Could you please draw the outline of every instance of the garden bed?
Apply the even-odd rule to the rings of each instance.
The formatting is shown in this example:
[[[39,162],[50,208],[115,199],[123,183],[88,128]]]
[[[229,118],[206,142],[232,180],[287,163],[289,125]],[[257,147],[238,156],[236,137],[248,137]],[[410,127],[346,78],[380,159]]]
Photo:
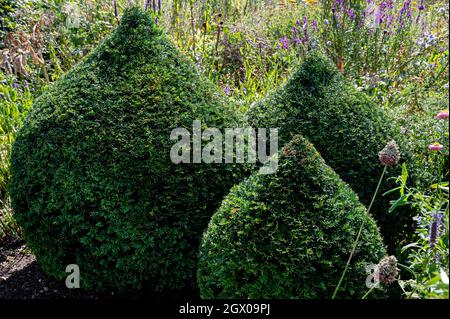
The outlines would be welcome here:
[[[0,249],[0,298],[13,299],[33,299],[64,298],[84,298],[95,299],[99,296],[82,292],[72,291],[65,287],[64,283],[49,278],[43,271],[37,262],[35,257],[27,248],[23,241],[13,240],[7,240]]]
[[[89,300],[112,299],[124,297],[114,293],[95,293],[89,292],[79,289],[68,289],[63,282],[48,277],[39,265],[35,257],[25,244],[23,240],[11,239],[6,239],[0,242],[0,299],[72,299]],[[199,294],[195,291],[191,290],[177,291],[156,297],[145,290],[139,291],[127,292],[127,299],[141,299],[145,298],[160,299],[176,299],[192,297],[194,298]]]

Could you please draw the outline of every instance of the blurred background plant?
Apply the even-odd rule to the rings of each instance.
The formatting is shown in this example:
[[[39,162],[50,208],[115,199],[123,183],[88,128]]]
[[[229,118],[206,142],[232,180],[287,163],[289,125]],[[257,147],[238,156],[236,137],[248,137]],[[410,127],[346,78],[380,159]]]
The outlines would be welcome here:
[[[26,79],[20,84],[13,75],[4,75],[3,72],[0,76],[0,168],[0,241],[4,236],[13,237],[18,237],[21,232],[13,217],[9,197],[7,191],[7,186],[9,178],[10,160],[11,146],[14,139],[14,134],[23,121],[27,111],[32,107],[33,96],[29,88],[29,84]]]
[[[55,80],[82,58],[114,28],[124,9],[131,3],[139,4],[153,11],[153,2],[158,16],[158,22],[164,26],[168,34],[182,51],[188,55],[209,78],[221,86],[228,95],[240,102],[244,110],[254,101],[285,79],[289,72],[307,52],[310,47],[321,46],[335,62],[338,68],[360,88],[370,94],[386,107],[408,106],[405,112],[420,109],[420,96],[411,96],[411,90],[420,92],[419,88],[425,88],[425,95],[433,91],[444,92],[448,74],[448,3],[444,1],[352,0],[297,1],[293,0],[166,0],[162,1],[134,0],[70,0],[11,1],[2,0],[2,67],[4,71],[29,79],[33,86],[41,87]],[[403,99],[405,93],[408,101]]]
[[[85,56],[115,28],[124,9],[133,3],[154,11],[156,19],[176,45],[193,61],[202,72],[222,89],[244,112],[254,102],[281,84],[310,48],[319,47],[333,60],[339,70],[360,90],[365,92],[378,104],[395,115],[414,150],[416,164],[423,166],[422,187],[403,190],[409,196],[396,204],[413,204],[420,209],[417,246],[408,246],[401,261],[410,271],[410,277],[418,285],[412,289],[404,270],[404,289],[419,297],[442,297],[446,294],[433,286],[443,283],[432,278],[448,273],[448,264],[431,262],[445,246],[448,258],[448,207],[445,211],[445,184],[448,179],[448,122],[435,120],[434,116],[440,111],[448,108],[448,68],[449,4],[444,0],[249,0],[0,0],[0,57],[1,79],[0,89],[1,127],[0,200],[3,204],[0,213],[0,236],[12,233],[8,225],[14,225],[6,189],[9,173],[9,154],[15,131],[21,124],[34,99]],[[439,225],[439,239],[432,250],[425,237],[436,213],[444,216]],[[429,145],[435,142],[446,147],[440,151],[429,151]],[[439,179],[436,172],[441,167]]]

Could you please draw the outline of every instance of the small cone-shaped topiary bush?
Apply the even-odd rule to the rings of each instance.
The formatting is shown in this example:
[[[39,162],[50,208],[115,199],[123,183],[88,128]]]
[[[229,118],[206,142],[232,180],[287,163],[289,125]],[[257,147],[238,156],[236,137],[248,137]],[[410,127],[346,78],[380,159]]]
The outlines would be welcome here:
[[[383,243],[376,225],[354,193],[324,161],[311,144],[301,137],[297,136],[280,152],[278,171],[272,175],[262,175],[256,174],[233,188],[213,217],[203,237],[197,278],[202,298],[330,298],[343,271],[361,224],[365,222],[364,229],[338,297],[361,297],[367,290],[365,283],[366,278],[365,263],[377,263],[385,254]]]
[[[200,237],[224,195],[240,176],[240,172],[233,165],[172,164],[169,152],[176,141],[170,139],[171,130],[176,127],[191,128],[194,120],[199,119],[203,125],[220,128],[236,126],[236,118],[229,106],[226,96],[198,73],[197,69],[180,54],[155,25],[151,14],[132,7],[122,18],[120,26],[90,55],[37,99],[14,143],[12,155],[12,178],[10,189],[16,218],[23,228],[26,240],[45,271],[58,278],[64,278],[67,264],[76,264],[80,267],[81,288],[100,290],[122,290],[149,285],[154,292],[185,287],[195,282],[195,271]]]
[[[369,204],[383,168],[378,159],[378,153],[390,140],[395,139],[400,146],[403,158],[408,152],[399,128],[393,119],[363,93],[355,89],[342,75],[330,61],[317,51],[313,51],[302,63],[298,70],[294,73],[283,86],[263,100],[253,106],[248,113],[248,122],[255,127],[279,127],[280,147],[291,140],[293,134],[301,134],[313,143],[324,159],[357,194],[365,205]],[[398,240],[404,237],[409,230],[405,225],[412,225],[411,210],[397,210],[394,215],[389,213],[389,200],[397,197],[398,193],[392,194],[390,199],[380,195],[396,186],[393,182],[389,182],[385,179],[378,198],[373,207],[371,212],[377,220],[384,238],[390,247],[395,247]],[[391,176],[397,176],[401,172],[400,165],[388,171]]]

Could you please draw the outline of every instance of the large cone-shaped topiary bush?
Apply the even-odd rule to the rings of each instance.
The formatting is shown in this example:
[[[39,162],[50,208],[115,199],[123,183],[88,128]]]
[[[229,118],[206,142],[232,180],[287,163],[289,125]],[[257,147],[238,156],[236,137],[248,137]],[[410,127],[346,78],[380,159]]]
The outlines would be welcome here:
[[[403,158],[408,154],[400,129],[391,117],[363,93],[355,89],[350,82],[346,80],[333,64],[318,51],[313,51],[302,63],[283,86],[252,107],[248,113],[248,120],[251,125],[257,127],[279,127],[280,147],[291,140],[293,134],[302,134],[313,143],[324,159],[357,194],[365,205],[369,204],[383,168],[378,159],[378,153],[391,139],[395,139],[400,146]],[[398,193],[392,194],[390,198],[380,196],[395,186],[394,182],[388,182],[386,178],[371,212],[378,222],[384,237],[390,247],[396,247],[397,241],[414,232],[407,227],[412,225],[412,210],[398,210],[393,214],[388,213],[390,200],[398,198]],[[388,176],[397,176],[401,170],[400,165],[388,171]]]
[[[225,95],[199,74],[196,68],[174,48],[155,24],[150,14],[133,7],[122,17],[121,24],[95,51],[37,99],[14,143],[12,155],[12,178],[10,189],[16,218],[24,230],[25,238],[45,271],[58,278],[64,278],[67,264],[79,264],[81,276],[81,288],[100,290],[118,290],[139,287],[145,282],[156,292],[166,289],[180,288],[195,282],[196,259],[200,237],[212,214],[218,207],[223,196],[240,176],[232,165],[172,164],[169,152],[176,141],[170,139],[171,129],[178,127],[191,128],[194,119],[200,119],[204,126],[231,127],[237,125]]]
[[[311,144],[297,135],[280,153],[278,171],[272,175],[262,175],[256,174],[233,188],[211,220],[202,242],[197,280],[202,298],[330,298],[343,271],[361,224],[364,220],[365,225],[349,270],[338,294],[339,298],[360,298],[367,290],[365,282],[368,275],[365,270],[365,263],[377,263],[385,254],[383,243],[376,225],[354,193],[324,161]]]

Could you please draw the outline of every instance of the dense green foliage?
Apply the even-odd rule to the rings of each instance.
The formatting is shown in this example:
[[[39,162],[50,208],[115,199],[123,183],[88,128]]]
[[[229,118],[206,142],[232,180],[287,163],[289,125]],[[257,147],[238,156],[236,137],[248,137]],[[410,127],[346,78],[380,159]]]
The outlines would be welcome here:
[[[12,13],[13,13],[15,8],[15,4],[14,1],[8,0],[0,0],[0,40],[1,42],[3,37],[5,33],[5,32],[10,31],[14,25],[14,20],[10,17]]]
[[[288,79],[287,83],[251,108],[248,114],[249,124],[255,127],[280,127],[280,146],[290,140],[294,134],[304,134],[315,146],[327,163],[331,167],[351,186],[360,197],[363,203],[368,205],[382,170],[378,157],[378,153],[390,139],[395,139],[401,147],[402,155],[407,154],[406,145],[398,127],[389,115],[376,105],[363,93],[355,89],[342,75],[330,61],[317,51],[313,51],[302,63],[298,70]],[[387,243],[393,247],[401,237],[403,231],[407,231],[405,224],[412,224],[411,210],[399,211],[394,220],[388,212],[390,202],[385,199],[376,202],[372,212],[378,221]],[[384,183],[382,193],[390,189],[390,183]]]
[[[232,189],[211,221],[202,241],[198,273],[198,282],[202,297],[209,298],[330,298],[347,260],[360,225],[365,220],[365,226],[347,277],[339,297],[361,297],[367,289],[365,285],[365,262],[378,262],[385,254],[382,240],[375,223],[361,204],[355,194],[324,161],[312,145],[300,136],[295,136],[292,141],[280,151],[278,171],[272,175],[255,174]]]
[[[139,287],[145,282],[156,292],[165,289],[180,288],[193,283],[200,236],[223,196],[240,176],[233,165],[173,164],[170,159],[170,150],[175,141],[170,140],[171,129],[178,127],[191,128],[193,120],[200,119],[205,127],[233,127],[237,120],[224,95],[198,73],[197,69],[180,54],[155,25],[150,14],[134,8],[122,17],[120,26],[95,51],[37,98],[13,144],[10,192],[16,218],[23,228],[25,238],[45,271],[62,279],[67,264],[79,264],[82,289],[115,290]]]

